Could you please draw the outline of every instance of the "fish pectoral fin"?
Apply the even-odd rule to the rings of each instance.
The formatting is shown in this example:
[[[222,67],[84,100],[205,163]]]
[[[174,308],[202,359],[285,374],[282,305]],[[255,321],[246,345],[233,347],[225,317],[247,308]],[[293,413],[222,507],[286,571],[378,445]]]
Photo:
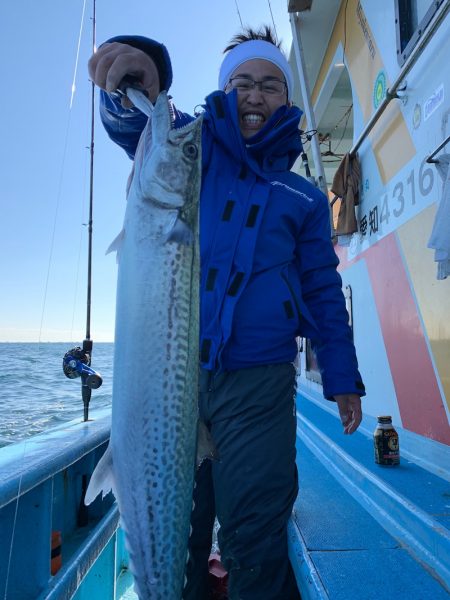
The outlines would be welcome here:
[[[110,491],[114,491],[115,486],[113,470],[112,452],[109,445],[107,449],[99,461],[93,472],[89,482],[84,501],[85,505],[91,504],[102,491],[102,500]]]
[[[203,421],[199,419],[198,421],[197,436],[197,467],[199,467],[205,459],[215,460],[219,460],[219,454],[216,447],[214,443],[210,432],[206,425]]]
[[[125,229],[122,229],[118,235],[114,239],[109,246],[106,251],[106,255],[115,251],[118,255],[122,246],[123,241],[125,234]]]
[[[166,242],[173,242],[182,245],[188,246],[192,246],[194,242],[194,237],[193,232],[189,226],[179,217],[178,217],[175,222],[172,229],[170,231],[167,236]]]

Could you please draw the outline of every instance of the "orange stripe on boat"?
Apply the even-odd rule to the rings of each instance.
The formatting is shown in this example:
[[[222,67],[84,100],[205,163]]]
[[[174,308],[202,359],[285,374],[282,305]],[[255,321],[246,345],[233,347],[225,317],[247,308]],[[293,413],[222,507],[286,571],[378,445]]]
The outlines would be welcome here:
[[[403,425],[407,429],[446,444],[450,443],[450,428],[420,319],[399,249],[395,233],[385,237],[364,253],[376,304]]]

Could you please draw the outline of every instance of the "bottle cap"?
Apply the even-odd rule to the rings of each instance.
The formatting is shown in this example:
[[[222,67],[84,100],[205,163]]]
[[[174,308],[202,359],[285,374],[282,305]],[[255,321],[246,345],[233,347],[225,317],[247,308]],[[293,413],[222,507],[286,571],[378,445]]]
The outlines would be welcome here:
[[[390,416],[378,416],[377,418],[379,423],[391,423],[392,421],[392,417]]]

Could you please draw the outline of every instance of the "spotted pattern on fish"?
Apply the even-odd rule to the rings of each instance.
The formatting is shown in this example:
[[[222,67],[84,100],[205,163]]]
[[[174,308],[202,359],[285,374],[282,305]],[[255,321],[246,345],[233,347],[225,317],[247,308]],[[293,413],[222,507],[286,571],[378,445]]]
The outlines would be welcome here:
[[[182,593],[190,527],[198,413],[199,269],[198,216],[201,170],[201,117],[182,129],[171,129],[168,97],[164,93],[159,96],[153,115],[140,139],[129,186],[122,244],[118,251],[118,272],[112,418],[110,449],[112,455],[114,490],[118,503],[136,589],[140,600],[178,600]]]

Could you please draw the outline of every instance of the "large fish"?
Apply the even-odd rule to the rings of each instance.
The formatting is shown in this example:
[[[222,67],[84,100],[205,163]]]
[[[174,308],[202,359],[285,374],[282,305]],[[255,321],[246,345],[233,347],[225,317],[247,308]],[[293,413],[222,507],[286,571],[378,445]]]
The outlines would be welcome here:
[[[108,449],[92,476],[85,502],[90,503],[102,490],[104,495],[112,488],[117,499],[130,557],[130,568],[134,576],[136,592],[141,600],[177,600],[181,598],[187,554],[196,451],[198,404],[199,282],[199,259],[198,210],[201,179],[201,117],[182,128],[173,129],[168,96],[163,92],[158,98],[151,118],[141,136],[129,181],[124,227],[117,244],[118,272],[111,437]]]

